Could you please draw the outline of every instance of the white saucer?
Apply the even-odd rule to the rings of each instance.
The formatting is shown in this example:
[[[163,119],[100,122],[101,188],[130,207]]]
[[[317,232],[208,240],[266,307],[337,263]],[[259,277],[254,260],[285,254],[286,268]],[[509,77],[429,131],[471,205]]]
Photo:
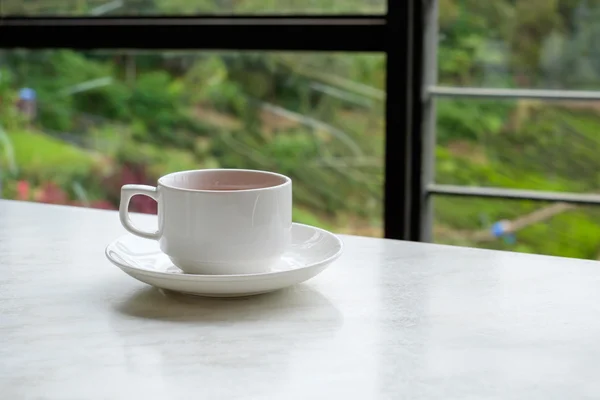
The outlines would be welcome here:
[[[226,297],[245,296],[270,292],[303,282],[317,275],[341,255],[343,244],[337,236],[327,231],[306,225],[293,223],[292,232],[292,243],[277,265],[273,266],[271,271],[265,273],[242,275],[200,275],[186,274],[174,265],[165,254],[160,251],[158,242],[131,235],[123,236],[107,246],[105,253],[109,260],[129,275],[140,281],[156,287],[190,294],[214,297]]]

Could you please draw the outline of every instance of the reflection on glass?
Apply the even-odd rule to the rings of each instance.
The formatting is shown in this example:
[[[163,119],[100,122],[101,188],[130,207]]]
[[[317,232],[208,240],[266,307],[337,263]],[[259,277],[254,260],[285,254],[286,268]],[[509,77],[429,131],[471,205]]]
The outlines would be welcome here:
[[[387,8],[387,0],[0,0],[0,15],[19,16],[127,16],[167,15],[256,14],[273,14],[277,15],[296,14],[304,15],[311,14],[384,14]]]
[[[125,183],[153,184],[159,176],[172,171],[203,168],[245,168],[277,171],[294,178],[294,217],[296,221],[344,232],[376,236],[381,235],[383,167],[385,56],[369,54],[146,52],[100,52],[80,53],[67,50],[39,51],[17,51],[0,52],[0,167],[3,198],[116,209],[120,188]],[[138,195],[131,204],[136,212],[156,213],[156,202]]]
[[[433,237],[436,243],[559,256],[592,259],[600,259],[600,208],[569,205],[562,203],[539,202],[480,198],[463,198],[443,196],[436,196],[434,200],[435,220]]]
[[[600,15],[600,2],[584,0],[496,0],[492,1],[470,0],[440,0],[440,18],[439,80],[442,85],[492,87],[559,88],[591,90],[600,88],[600,26],[597,22]]]

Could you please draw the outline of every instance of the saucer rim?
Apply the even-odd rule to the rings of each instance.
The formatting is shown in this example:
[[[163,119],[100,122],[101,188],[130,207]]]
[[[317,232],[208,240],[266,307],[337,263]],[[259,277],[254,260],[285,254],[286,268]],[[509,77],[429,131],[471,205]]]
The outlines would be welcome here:
[[[327,230],[306,224],[296,223],[292,223],[292,229],[296,226],[303,227],[320,232],[333,238],[336,242],[338,246],[336,253],[322,260],[295,268],[289,270],[265,272],[249,274],[212,275],[194,274],[185,274],[187,273],[178,274],[151,270],[123,264],[110,256],[109,249],[112,245],[127,237],[137,237],[129,233],[120,236],[107,245],[104,252],[107,259],[113,264],[125,272],[132,271],[140,272],[158,278],[165,278],[186,281],[194,280],[203,281],[218,281],[227,282],[243,280],[255,279],[276,278],[280,276],[321,267],[326,266],[336,260],[342,255],[344,248],[344,243],[339,236]]]

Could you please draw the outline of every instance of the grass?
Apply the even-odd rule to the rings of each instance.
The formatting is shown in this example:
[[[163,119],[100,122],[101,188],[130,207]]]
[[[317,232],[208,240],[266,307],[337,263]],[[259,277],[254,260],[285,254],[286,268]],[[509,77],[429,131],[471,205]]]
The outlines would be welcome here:
[[[40,180],[52,180],[58,183],[69,183],[76,177],[89,176],[98,158],[94,154],[73,146],[60,140],[41,133],[31,131],[21,130],[6,133],[14,149],[14,158],[20,174]],[[6,165],[8,160],[2,160],[2,165]]]

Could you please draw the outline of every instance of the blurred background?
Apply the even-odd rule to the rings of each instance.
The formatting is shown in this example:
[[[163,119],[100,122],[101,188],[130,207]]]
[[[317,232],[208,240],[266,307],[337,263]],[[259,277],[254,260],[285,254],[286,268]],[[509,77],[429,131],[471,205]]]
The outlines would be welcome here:
[[[294,220],[343,233],[370,236],[383,236],[386,80],[386,55],[382,53],[157,51],[136,50],[50,50],[0,49],[0,166],[1,198],[110,209],[117,209],[121,184],[134,183],[153,184],[160,175],[177,170],[204,168],[246,168],[272,170],[291,176],[294,181]],[[600,194],[600,101],[593,99],[486,98],[448,95],[438,99],[430,109],[434,122],[428,127],[437,140],[424,156],[436,184]],[[600,0],[440,0],[436,2],[435,27],[417,40],[430,40],[430,56],[424,66],[432,84],[453,88],[532,89],[595,91],[600,85]],[[438,195],[434,195],[430,239],[439,243],[593,259],[600,258],[600,208],[561,203]],[[304,14],[386,14],[385,0],[12,0],[0,0],[1,16],[52,16],[73,17],[249,14],[299,15]],[[131,204],[135,212],[156,213],[156,203],[140,196]]]

